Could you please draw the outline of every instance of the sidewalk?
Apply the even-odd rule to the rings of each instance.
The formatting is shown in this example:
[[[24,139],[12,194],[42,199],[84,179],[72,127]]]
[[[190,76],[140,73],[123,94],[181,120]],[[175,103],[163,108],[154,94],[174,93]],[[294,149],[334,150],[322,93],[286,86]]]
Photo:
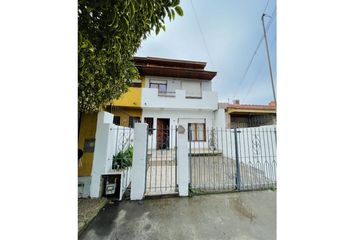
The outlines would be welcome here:
[[[98,213],[102,207],[104,207],[107,202],[107,199],[103,198],[99,198],[101,199],[78,199],[78,233],[80,234],[87,226]]]
[[[138,201],[125,201],[113,204],[109,204],[97,216],[79,238],[83,240],[107,239],[182,239],[246,239],[253,240],[257,239],[271,240],[276,239],[276,191],[239,192],[196,196],[189,198],[167,198]]]

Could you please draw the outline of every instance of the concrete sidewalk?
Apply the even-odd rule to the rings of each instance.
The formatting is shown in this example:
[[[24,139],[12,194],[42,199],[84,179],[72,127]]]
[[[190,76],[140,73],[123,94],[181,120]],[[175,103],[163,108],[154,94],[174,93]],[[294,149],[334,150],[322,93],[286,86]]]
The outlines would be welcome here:
[[[241,192],[196,196],[189,198],[173,198],[155,199],[140,201],[128,201],[112,204],[108,204],[97,216],[83,233],[79,239],[174,239],[251,239],[262,239],[269,240],[276,239],[276,192],[270,191]]]

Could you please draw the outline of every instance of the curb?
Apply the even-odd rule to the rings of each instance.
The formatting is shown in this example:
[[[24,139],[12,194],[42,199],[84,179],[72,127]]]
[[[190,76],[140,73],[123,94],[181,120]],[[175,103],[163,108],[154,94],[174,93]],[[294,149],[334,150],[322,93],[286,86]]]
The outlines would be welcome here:
[[[101,203],[101,204],[98,208],[98,210],[95,215],[92,216],[84,222],[84,224],[81,228],[81,230],[78,225],[78,236],[80,236],[92,221],[98,214],[105,205],[109,202],[108,199],[105,199],[105,201]]]

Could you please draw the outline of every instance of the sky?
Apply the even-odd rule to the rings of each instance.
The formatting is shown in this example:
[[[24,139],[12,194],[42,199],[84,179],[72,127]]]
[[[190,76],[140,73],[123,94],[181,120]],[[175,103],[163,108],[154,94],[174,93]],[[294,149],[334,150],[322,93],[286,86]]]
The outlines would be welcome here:
[[[213,80],[213,90],[218,92],[219,102],[230,102],[235,99],[245,104],[267,104],[273,100],[273,96],[266,52],[265,42],[263,39],[255,55],[258,43],[263,36],[263,31],[261,17],[264,11],[269,17],[265,17],[265,25],[268,26],[267,37],[270,50],[271,63],[273,76],[276,88],[276,0],[270,0],[181,0],[180,4],[184,12],[184,16],[176,16],[175,20],[170,21],[166,17],[166,32],[161,31],[157,36],[153,33],[143,42],[136,55],[143,57],[147,56],[208,62],[205,70],[216,71],[217,75]],[[243,78],[248,66],[248,73]],[[249,64],[253,56],[253,62]]]

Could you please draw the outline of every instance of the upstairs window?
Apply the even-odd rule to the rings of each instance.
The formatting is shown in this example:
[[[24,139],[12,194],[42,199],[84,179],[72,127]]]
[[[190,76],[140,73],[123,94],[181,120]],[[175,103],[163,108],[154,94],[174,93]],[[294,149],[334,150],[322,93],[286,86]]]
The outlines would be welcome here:
[[[138,80],[132,80],[129,84],[128,83],[129,87],[141,88],[142,82],[140,79],[136,79]]]
[[[201,86],[201,82],[193,81],[182,81],[182,89],[186,91],[186,98],[201,98],[202,96]]]
[[[167,83],[165,82],[150,82],[150,88],[157,88],[159,93],[166,93],[167,91]]]

